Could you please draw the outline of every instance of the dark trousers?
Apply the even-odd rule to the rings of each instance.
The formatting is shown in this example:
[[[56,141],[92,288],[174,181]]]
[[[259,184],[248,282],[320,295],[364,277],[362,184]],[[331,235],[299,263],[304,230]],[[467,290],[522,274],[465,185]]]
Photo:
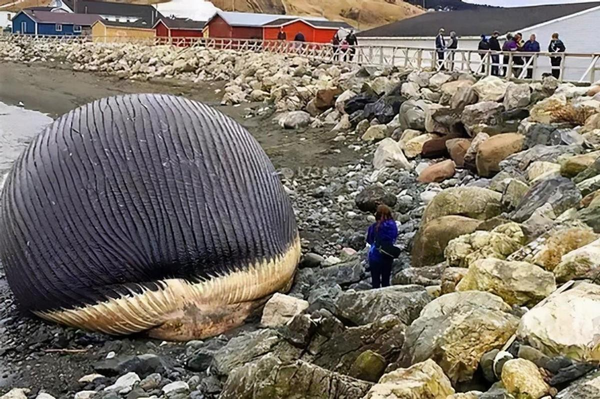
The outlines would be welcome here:
[[[440,70],[444,70],[444,64],[443,66],[444,60],[444,51],[437,51],[437,65]]]
[[[383,260],[370,262],[370,266],[372,279],[372,287],[375,288],[386,287],[390,286],[390,281],[393,259],[390,258],[389,260]]]
[[[526,74],[526,78],[530,80],[533,76],[533,61],[527,68]],[[533,58],[531,57],[523,57],[523,63],[526,64]]]
[[[560,69],[562,58],[558,57],[551,57],[552,73],[552,74],[555,78],[560,79]]]
[[[498,55],[492,55],[491,57],[492,61],[491,74],[494,76],[499,76],[499,66],[500,56]]]

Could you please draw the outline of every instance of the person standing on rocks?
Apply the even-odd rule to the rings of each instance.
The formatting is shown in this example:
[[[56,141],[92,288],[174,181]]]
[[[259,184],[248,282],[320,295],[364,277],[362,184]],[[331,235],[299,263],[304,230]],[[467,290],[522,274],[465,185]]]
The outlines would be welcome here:
[[[444,53],[446,49],[446,43],[445,39],[443,35],[445,31],[444,28],[441,28],[435,40],[435,45],[437,57],[437,68],[440,70],[444,70]]]
[[[552,39],[547,50],[551,53],[563,53],[567,50],[564,44],[559,38],[559,33],[555,33],[552,35]],[[562,57],[551,57],[552,74],[556,79],[560,79],[561,75],[561,69]]]
[[[493,52],[501,52],[501,47],[499,41],[498,42],[499,32],[495,31],[492,36],[489,40],[489,49]],[[499,69],[500,55],[496,53],[496,54],[492,53],[491,57],[492,61],[491,74],[494,76],[499,76]]]
[[[387,248],[393,248],[398,249],[394,245],[398,236],[398,231],[395,220],[393,219],[392,210],[387,206],[382,204],[377,207],[376,214],[376,222],[369,227],[367,233],[367,242],[370,246],[368,254],[368,260],[371,272],[372,280],[372,288],[377,288],[390,286],[390,280],[393,261],[394,257]]]

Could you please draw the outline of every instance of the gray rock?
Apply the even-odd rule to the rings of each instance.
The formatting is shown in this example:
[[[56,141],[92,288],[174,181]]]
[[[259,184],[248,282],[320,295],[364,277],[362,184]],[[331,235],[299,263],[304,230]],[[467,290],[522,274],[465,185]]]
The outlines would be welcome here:
[[[307,253],[307,254],[303,256],[299,265],[300,268],[311,268],[320,267],[324,261],[326,259],[320,255],[313,253]]]
[[[600,398],[600,371],[597,371],[579,380],[571,385],[557,394],[556,399],[595,399]]]
[[[514,399],[516,398],[506,390],[501,382],[497,382],[486,392],[484,392],[478,399]]]
[[[528,84],[516,84],[509,81],[504,99],[504,107],[508,110],[527,107],[530,102],[531,93],[530,88]]]
[[[144,355],[121,357],[117,357],[102,361],[94,365],[95,371],[108,376],[112,376],[119,375],[131,372],[134,372],[143,377],[147,376],[153,373],[162,373],[168,368],[162,359],[162,358],[154,354],[144,354]]]
[[[555,146],[561,144],[562,141],[560,132],[556,126],[548,124],[534,123],[525,128],[525,148],[531,148],[537,145]]]
[[[183,381],[177,381],[168,384],[163,387],[162,391],[167,398],[173,398],[181,394],[186,394],[190,391],[189,387],[187,383]]]
[[[280,360],[275,356],[270,354],[255,361],[244,365],[234,370],[228,378],[220,397],[222,399],[290,398],[297,398],[318,399],[326,397],[332,399],[362,399],[373,385],[368,382],[359,380],[327,370],[303,361],[288,362]]]
[[[279,120],[279,125],[286,129],[295,129],[303,127],[307,127],[311,121],[311,117],[309,113],[302,111],[292,111],[282,116]]]
[[[488,126],[497,126],[501,124],[501,116],[505,106],[499,103],[490,101],[488,102],[481,102],[473,105],[469,105],[465,107],[461,115],[461,120],[470,136],[473,137],[482,132],[485,132]]]
[[[399,113],[400,117],[399,119],[400,125],[404,130],[409,129],[424,131],[425,129],[425,110],[426,106],[423,101],[409,100],[401,105]]]
[[[512,219],[518,222],[523,222],[529,218],[539,208],[548,203],[551,205],[555,215],[559,215],[570,208],[576,206],[582,198],[581,194],[573,182],[569,179],[562,177],[555,177],[542,180],[529,189],[512,215]]]
[[[425,128],[428,133],[436,133],[444,135],[455,135],[460,136],[462,133],[462,126],[460,112],[444,106],[434,104],[428,107],[425,112]]]
[[[150,391],[155,389],[159,387],[162,379],[161,374],[157,373],[154,373],[149,375],[140,382],[139,387],[143,389],[143,390]]]
[[[564,155],[575,155],[583,153],[583,148],[577,145],[567,146],[555,146],[537,145],[530,149],[510,156],[500,163],[501,170],[512,171],[525,171],[531,163],[538,161],[552,162],[557,163],[558,158]]]
[[[494,361],[496,357],[499,352],[499,349],[494,349],[482,355],[480,362],[480,366],[483,372],[484,377],[488,382],[493,383],[498,380],[494,371]]]
[[[397,200],[394,195],[386,191],[383,187],[376,185],[372,185],[367,187],[356,196],[355,201],[356,205],[361,211],[374,213],[378,205],[385,204],[391,207],[395,205]]]
[[[392,284],[397,285],[408,285],[413,284],[425,286],[440,285],[441,283],[441,277],[446,267],[445,263],[441,263],[433,266],[413,267],[406,268],[395,274],[392,280]]]
[[[343,292],[336,300],[336,316],[343,320],[347,320],[356,325],[362,325],[374,322],[387,315],[395,315],[404,323],[408,325],[417,318],[425,305],[432,299],[423,286],[409,285],[407,286],[395,286],[387,287],[375,290],[363,291],[357,291],[351,290]]]
[[[127,394],[133,389],[134,385],[140,382],[140,378],[135,372],[130,372],[122,376],[117,379],[114,384],[104,388],[104,392],[106,393]]]

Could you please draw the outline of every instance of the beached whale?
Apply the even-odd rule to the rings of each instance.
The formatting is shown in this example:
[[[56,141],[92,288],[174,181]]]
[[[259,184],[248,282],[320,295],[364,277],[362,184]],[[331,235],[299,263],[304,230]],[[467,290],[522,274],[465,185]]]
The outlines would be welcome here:
[[[35,139],[13,165],[0,195],[0,258],[10,286],[20,307],[45,319],[68,325],[111,334],[126,334],[145,331],[155,338],[184,340],[215,335],[241,323],[260,301],[274,292],[287,289],[291,283],[301,253],[298,232],[291,203],[273,166],[260,146],[244,128],[231,119],[203,104],[175,96],[142,94],[112,97],[94,102],[69,112],[55,121]]]

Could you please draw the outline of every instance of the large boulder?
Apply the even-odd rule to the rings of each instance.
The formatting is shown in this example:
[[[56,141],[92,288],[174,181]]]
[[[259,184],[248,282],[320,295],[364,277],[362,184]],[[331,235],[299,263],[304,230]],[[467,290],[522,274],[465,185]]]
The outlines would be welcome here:
[[[372,94],[364,93],[353,97],[347,100],[344,105],[344,110],[346,114],[351,115],[356,112],[364,110],[365,106],[374,102],[377,101],[377,97]]]
[[[472,139],[470,147],[467,150],[464,157],[464,164],[467,168],[472,169],[476,169],[476,156],[480,146],[491,137],[486,133],[480,133]]]
[[[452,78],[451,76],[447,74],[442,72],[438,72],[430,78],[429,83],[429,87],[430,87],[434,90],[438,90],[447,82]]]
[[[401,94],[408,99],[419,99],[421,96],[420,90],[420,86],[417,84],[413,82],[406,82],[402,84],[401,90]]]
[[[224,399],[293,398],[321,399],[325,397],[340,399],[362,399],[367,393],[371,387],[371,383],[333,372],[303,361],[282,361],[271,353],[252,362],[247,362],[232,372],[226,382],[220,397]]]
[[[558,110],[565,107],[567,103],[566,97],[563,95],[554,95],[550,97],[539,102],[534,105],[530,111],[530,121],[535,122],[541,123],[548,124],[553,122],[555,118],[554,113]]]
[[[423,286],[409,285],[407,286],[394,286],[381,288],[376,290],[362,291],[349,290],[344,292],[337,298],[336,305],[336,313],[339,318],[349,321],[356,325],[362,325],[374,322],[387,315],[392,315],[397,317],[404,323],[408,325],[417,318],[425,305],[432,299]]]
[[[450,105],[453,98],[459,90],[464,89],[469,89],[473,86],[473,82],[469,80],[457,80],[455,81],[447,82],[442,85],[440,90],[442,94],[440,101],[441,105]],[[477,99],[477,97],[474,98]]]
[[[550,389],[549,385],[545,382],[539,369],[533,362],[523,359],[511,359],[506,362],[502,368],[501,379],[507,391],[518,398],[539,399],[543,397],[549,393]]]
[[[551,124],[535,123],[524,124],[521,130],[525,136],[525,148],[531,148],[537,145],[554,146],[561,144],[562,140],[561,135],[561,130],[556,126]]]
[[[569,387],[559,392],[555,399],[595,399],[600,398],[600,371],[592,373],[568,386]]]
[[[341,89],[337,88],[329,88],[325,89],[321,89],[316,92],[315,100],[314,104],[318,109],[325,110],[330,108],[335,105],[336,101],[336,97],[341,94]]]
[[[455,163],[451,160],[447,160],[431,165],[421,172],[418,177],[418,181],[424,183],[442,182],[443,181],[454,176],[455,170]]]
[[[515,223],[507,223],[494,228],[491,232],[485,231],[479,231],[461,236],[450,241],[445,250],[445,256],[449,266],[464,267],[468,267],[478,260],[487,258],[504,259],[517,250],[525,243],[525,237],[520,227]]]
[[[522,259],[542,267],[546,270],[553,271],[562,260],[563,256],[572,252],[591,243],[597,239],[598,235],[594,233],[592,229],[579,222],[562,226],[558,226],[536,240],[536,242],[530,244],[533,250],[530,256]]]
[[[456,111],[444,106],[434,104],[425,109],[425,128],[427,132],[441,134],[445,135],[461,133],[461,126],[460,114]]]
[[[593,152],[584,154],[572,156],[567,158],[561,162],[561,173],[563,176],[571,178],[586,170],[590,166],[598,159],[600,158],[600,151],[595,151]]]
[[[402,104],[399,111],[400,119],[399,121],[402,128],[405,129],[413,129],[423,131],[425,130],[425,111],[428,107],[428,105],[422,101],[408,100]]]
[[[388,136],[388,126],[381,124],[379,125],[373,125],[368,128],[361,138],[364,141],[370,141],[368,142],[378,141],[382,140]]]
[[[482,79],[473,85],[473,88],[479,97],[479,101],[494,101],[498,102],[502,100],[505,96],[509,84],[502,79],[494,76],[489,76],[483,79]]]
[[[439,193],[428,205],[423,213],[422,222],[424,224],[443,216],[452,215],[460,215],[479,220],[486,220],[501,214],[501,207],[500,202],[501,198],[501,194],[487,189],[476,187],[458,187],[445,190]]]
[[[470,86],[466,87],[460,87],[453,95],[450,101],[450,107],[453,109],[459,110],[463,109],[467,106],[477,103],[478,98],[476,93],[474,89]]]
[[[511,262],[492,258],[478,260],[471,265],[468,272],[456,287],[457,291],[486,291],[500,296],[507,304],[532,307],[556,290],[554,275],[537,266],[524,262]]]
[[[292,111],[282,116],[279,120],[279,125],[286,129],[295,129],[305,127],[309,125],[311,121],[311,117],[309,113],[302,111]]]
[[[538,181],[528,192],[523,198],[521,202],[513,214],[512,219],[518,222],[523,222],[533,215],[535,211],[543,206],[547,203],[551,205],[555,215],[559,215],[570,208],[576,206],[582,198],[580,192],[571,180],[563,177],[556,177]]]
[[[437,136],[429,134],[422,134],[407,141],[404,145],[404,150],[406,157],[411,158],[411,159],[416,157],[422,153],[423,147],[425,143],[431,140]]]
[[[600,285],[583,282],[567,290],[548,299],[546,303],[531,310],[522,317],[518,330],[518,337],[525,342],[549,356],[563,355],[578,361],[600,361],[600,341],[598,335],[600,328]]]
[[[340,113],[345,113],[345,106],[348,101],[356,96],[356,93],[350,90],[347,90],[343,92],[343,93],[339,95],[335,101],[335,109]]]
[[[482,221],[461,216],[450,215],[438,218],[424,224],[420,228],[415,237],[412,248],[411,257],[412,266],[418,267],[434,265],[444,260],[444,252],[448,244],[452,239],[474,232],[480,225]]]
[[[407,99],[400,96],[384,96],[373,103],[366,104],[363,111],[365,118],[370,120],[376,118],[381,123],[386,124],[392,121],[399,112],[402,104]]]
[[[419,318],[407,329],[401,365],[418,363],[430,359],[439,364],[453,383],[470,381],[478,367],[482,355],[491,350],[502,347],[514,333],[518,324],[518,319],[510,313],[511,308],[499,297],[485,292],[470,291],[446,294],[434,300],[423,309]]]
[[[527,150],[520,152],[508,157],[500,165],[501,169],[520,171],[525,171],[531,163],[538,161],[557,162],[560,157],[580,154],[583,150],[581,146],[577,145],[565,145],[555,146],[537,145]]]
[[[522,150],[524,141],[524,136],[517,133],[506,133],[493,136],[483,142],[478,148],[476,156],[476,163],[477,171],[480,176],[488,177],[500,171],[500,162],[509,156]]]
[[[464,165],[464,159],[466,154],[468,150],[471,145],[471,140],[464,138],[458,138],[446,141],[446,147],[451,158],[455,163],[457,167],[462,168]]]
[[[468,134],[472,137],[476,136],[479,132],[484,132],[488,126],[499,126],[502,122],[502,113],[504,110],[504,106],[499,103],[491,101],[481,102],[475,104],[466,106],[463,111],[461,116],[461,120]]]
[[[448,152],[446,142],[460,136],[454,134],[439,136],[431,134],[430,139],[423,144],[421,154],[423,158],[438,158],[447,156]]]
[[[433,360],[428,360],[414,365],[408,368],[396,370],[386,374],[370,390],[365,399],[415,399],[419,398],[428,399],[445,399],[455,392],[450,381],[446,376],[441,368]]]
[[[400,143],[390,138],[386,138],[379,143],[379,144],[373,158],[373,165],[375,169],[392,168],[411,169],[411,166],[404,154]]]
[[[263,310],[261,321],[261,325],[269,327],[278,327],[284,325],[288,322],[295,316],[305,310],[310,305],[307,301],[279,293],[275,293],[266,304]]]
[[[561,262],[555,267],[553,271],[557,281],[563,283],[573,279],[591,278],[593,279],[600,276],[600,239],[567,253],[561,258]]]
[[[509,82],[507,87],[503,104],[506,110],[510,110],[527,107],[529,105],[531,97],[531,92],[530,88],[528,84],[518,84]]]
[[[357,206],[361,211],[374,213],[378,205],[384,204],[392,207],[396,204],[397,198],[392,194],[386,191],[383,187],[376,185],[372,185],[367,187],[358,194],[355,199],[355,202]]]

